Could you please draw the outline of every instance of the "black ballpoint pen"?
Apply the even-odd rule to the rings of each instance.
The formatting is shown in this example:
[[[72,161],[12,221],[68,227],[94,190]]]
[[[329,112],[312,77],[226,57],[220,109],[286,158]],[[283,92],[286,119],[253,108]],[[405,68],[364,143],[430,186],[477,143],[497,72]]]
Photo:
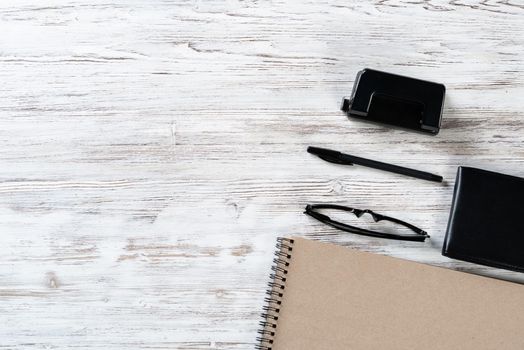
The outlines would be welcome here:
[[[441,176],[422,171],[417,170],[381,162],[346,154],[332,150],[309,146],[306,152],[316,155],[324,160],[332,163],[350,165],[356,164],[368,167],[417,178],[430,181],[441,182],[444,180]]]

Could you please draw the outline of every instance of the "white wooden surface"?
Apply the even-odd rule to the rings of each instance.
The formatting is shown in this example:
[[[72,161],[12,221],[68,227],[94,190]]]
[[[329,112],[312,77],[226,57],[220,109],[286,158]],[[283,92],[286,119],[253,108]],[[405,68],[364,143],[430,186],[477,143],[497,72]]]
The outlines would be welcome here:
[[[524,282],[520,275],[454,261],[440,256],[457,165],[463,164],[524,176],[524,67],[524,3],[518,0],[386,1],[120,1],[1,1],[0,12],[0,349],[252,349],[276,236],[296,234],[417,261]],[[348,120],[338,108],[342,96],[349,94],[356,72],[365,66],[441,82],[448,86],[442,132],[433,137]],[[328,228],[301,214],[306,202],[342,203],[401,217],[426,229],[432,236],[430,243],[404,243],[347,235]],[[442,174],[447,183],[439,185],[362,168],[331,165],[305,153],[307,145],[323,146]]]

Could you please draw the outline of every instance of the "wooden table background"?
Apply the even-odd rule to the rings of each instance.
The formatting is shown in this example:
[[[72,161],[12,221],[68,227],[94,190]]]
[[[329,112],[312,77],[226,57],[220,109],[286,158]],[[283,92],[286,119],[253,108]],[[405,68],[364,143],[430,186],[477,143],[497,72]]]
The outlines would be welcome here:
[[[276,236],[295,234],[426,263],[524,282],[521,275],[449,260],[440,255],[458,165],[470,165],[524,177],[524,67],[524,2],[516,0],[388,1],[112,1],[3,1],[0,5],[0,349],[253,349]],[[342,96],[349,95],[357,70],[368,67],[445,83],[447,90],[442,133],[434,137],[348,120],[338,107]],[[426,243],[397,242],[349,235],[330,229],[301,213],[306,202],[331,202],[367,208],[404,219],[425,228],[433,237]],[[330,165],[304,152],[308,145],[323,146],[441,174],[447,183],[440,185],[362,168]]]

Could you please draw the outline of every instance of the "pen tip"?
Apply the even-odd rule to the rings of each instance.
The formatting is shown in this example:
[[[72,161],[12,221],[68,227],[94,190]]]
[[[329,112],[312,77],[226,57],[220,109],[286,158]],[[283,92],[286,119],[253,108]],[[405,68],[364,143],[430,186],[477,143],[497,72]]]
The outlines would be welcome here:
[[[437,182],[443,182],[443,177],[438,175],[434,175],[434,180]]]

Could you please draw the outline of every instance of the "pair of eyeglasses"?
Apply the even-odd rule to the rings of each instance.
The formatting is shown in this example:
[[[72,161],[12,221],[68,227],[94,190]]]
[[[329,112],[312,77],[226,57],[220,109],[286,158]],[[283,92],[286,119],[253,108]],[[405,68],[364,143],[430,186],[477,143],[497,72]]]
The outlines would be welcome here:
[[[367,209],[362,210],[339,205],[323,204],[313,204],[311,205],[307,205],[304,213],[312,217],[325,224],[343,231],[367,236],[399,240],[423,242],[425,239],[430,237],[425,231],[415,226],[401,220],[379,214]],[[415,233],[413,234],[399,234],[380,232],[361,228],[333,220],[328,216],[317,211],[323,209],[332,209],[353,213],[358,219],[365,214],[370,214],[375,222],[383,221],[387,221],[406,227]]]

